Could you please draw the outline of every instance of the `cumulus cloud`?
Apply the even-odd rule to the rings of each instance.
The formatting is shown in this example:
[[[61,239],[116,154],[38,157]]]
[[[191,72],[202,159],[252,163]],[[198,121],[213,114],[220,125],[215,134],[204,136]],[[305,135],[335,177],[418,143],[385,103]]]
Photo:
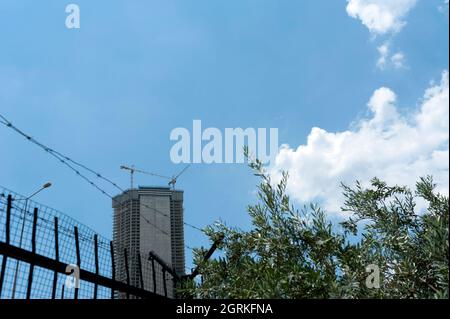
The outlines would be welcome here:
[[[416,0],[347,0],[347,5],[346,10],[348,15],[353,18],[358,19],[367,27],[370,32],[374,37],[380,35],[387,35],[391,38],[404,27],[406,23],[405,18],[407,14],[416,4]],[[382,70],[391,67],[397,69],[403,68],[405,64],[405,56],[403,52],[397,52],[391,55],[388,40],[378,47],[379,57],[377,61],[377,67]]]
[[[346,9],[349,16],[361,20],[362,24],[367,27],[372,34],[378,34],[395,33],[401,30],[406,23],[403,19],[409,11],[415,6],[416,0],[348,0]]]
[[[405,66],[405,56],[403,52],[395,52],[397,53],[391,55],[390,51],[390,47],[388,42],[385,42],[377,48],[379,55],[379,57],[377,61],[377,66],[378,68],[383,70],[387,68],[388,67],[392,67],[396,69],[404,68]]]
[[[398,52],[393,55],[392,55],[391,59],[390,59],[393,66],[398,69],[399,68],[403,68],[404,66],[405,57],[403,53],[402,52]]]
[[[391,184],[398,184],[413,187],[420,176],[433,175],[440,192],[448,195],[449,189],[449,146],[449,78],[448,71],[444,71],[439,84],[433,84],[426,91],[419,103],[419,107],[407,114],[400,113],[397,106],[397,96],[391,89],[384,87],[378,89],[374,92],[367,105],[370,116],[356,122],[351,129],[340,132],[329,132],[317,127],[312,128],[305,145],[301,145],[294,149],[287,145],[282,146],[269,172],[276,181],[280,176],[280,172],[284,170],[289,171],[288,191],[294,199],[301,203],[319,201],[330,213],[338,213],[343,201],[341,193],[340,181],[352,185],[356,179],[366,183],[373,177],[378,177]]]
[[[380,46],[377,49],[379,53],[379,58],[377,61],[377,65],[380,69],[384,69],[387,63],[388,59],[389,52],[389,48],[387,44],[385,43]]]

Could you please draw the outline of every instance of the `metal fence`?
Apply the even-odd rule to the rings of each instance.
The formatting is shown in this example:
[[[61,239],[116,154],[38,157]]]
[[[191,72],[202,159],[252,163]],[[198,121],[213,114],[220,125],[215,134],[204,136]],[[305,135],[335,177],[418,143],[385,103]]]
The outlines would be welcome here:
[[[127,256],[127,251],[119,252],[115,250],[112,242],[106,238],[97,234],[88,227],[79,223],[72,218],[51,208],[27,199],[5,188],[0,187],[0,299],[97,299],[174,297],[173,288],[178,278],[169,267],[155,255],[150,252],[146,256],[142,255],[138,259]],[[119,263],[126,269],[116,269],[118,258],[123,258],[124,262]],[[73,287],[74,280],[79,270],[79,287]],[[68,265],[73,265],[75,272],[68,277]],[[123,280],[116,280],[117,273],[127,274]],[[134,276],[130,272],[137,273],[137,281]]]

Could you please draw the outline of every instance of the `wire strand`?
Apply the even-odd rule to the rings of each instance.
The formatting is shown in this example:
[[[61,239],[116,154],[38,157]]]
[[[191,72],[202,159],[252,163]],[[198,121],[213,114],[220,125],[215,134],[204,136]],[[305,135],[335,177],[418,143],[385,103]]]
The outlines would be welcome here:
[[[74,173],[100,192],[109,198],[114,202],[119,203],[115,198],[78,170],[74,166],[81,168],[96,176],[99,179],[103,180],[122,192],[126,191],[118,185],[118,184],[107,178],[100,173],[92,169],[81,163],[76,161],[65,155],[43,144],[21,130],[1,114],[0,115],[0,123],[11,129],[23,137],[30,142],[36,145],[55,158],[64,165],[74,172]],[[162,233],[168,236],[171,235],[152,223],[144,216],[140,213],[145,222],[154,227]],[[166,214],[155,208],[142,203],[142,205],[165,217],[170,219],[170,215]],[[205,232],[201,228],[187,222],[182,221],[184,225],[200,232]]]

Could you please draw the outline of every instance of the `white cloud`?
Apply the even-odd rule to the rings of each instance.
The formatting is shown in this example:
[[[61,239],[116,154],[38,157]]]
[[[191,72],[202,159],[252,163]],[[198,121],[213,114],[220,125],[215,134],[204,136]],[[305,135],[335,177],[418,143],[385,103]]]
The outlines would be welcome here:
[[[342,132],[330,132],[314,126],[308,137],[306,145],[300,145],[296,150],[284,144],[276,157],[275,164],[268,170],[276,181],[280,176],[280,171],[285,170],[289,171],[288,191],[294,199],[302,203],[318,201],[330,212],[338,213],[343,201],[341,193],[340,182],[351,184],[356,180],[367,182],[373,177],[378,177],[391,184],[398,184],[413,187],[419,176],[433,175],[438,185],[438,191],[449,195],[449,146],[449,97],[448,72],[444,71],[440,84],[431,86],[425,93],[419,104],[420,108],[405,115],[399,112],[396,105],[397,98],[394,92],[388,88],[382,87],[374,92],[367,105],[372,116],[358,121],[353,128]]]
[[[377,61],[377,67],[382,70],[383,70],[389,67],[392,67],[396,69],[404,68],[405,66],[405,57],[404,53],[399,51],[394,54],[391,55],[390,51],[390,47],[388,42],[385,42],[377,48],[379,55],[379,57]]]
[[[348,0],[346,9],[349,16],[360,20],[369,30],[373,34],[379,34],[394,33],[400,31],[405,24],[404,18],[409,11],[414,7],[416,0]]]
[[[378,60],[377,61],[377,65],[380,69],[384,69],[387,63],[389,52],[389,48],[387,43],[385,43],[380,46],[377,49],[380,55]]]
[[[402,52],[398,52],[391,56],[391,62],[394,67],[398,69],[399,68],[403,68],[404,66],[405,57],[403,53]]]
[[[353,18],[360,20],[368,29],[373,36],[389,34],[391,37],[402,29],[406,23],[405,18],[407,14],[416,4],[416,0],[347,0],[347,5],[346,10],[348,15]],[[391,55],[388,40],[378,47],[379,57],[377,61],[377,67],[382,70],[391,67],[397,69],[403,68],[405,64],[405,55],[401,52],[397,52]]]

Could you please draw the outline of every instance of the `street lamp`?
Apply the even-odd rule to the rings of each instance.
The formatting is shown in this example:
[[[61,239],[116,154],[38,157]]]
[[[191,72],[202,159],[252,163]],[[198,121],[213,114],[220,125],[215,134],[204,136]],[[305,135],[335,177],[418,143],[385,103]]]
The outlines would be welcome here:
[[[27,197],[23,199],[15,199],[15,201],[24,200],[25,200],[24,209],[22,210],[23,214],[23,219],[20,236],[19,241],[19,247],[20,249],[22,244],[23,238],[23,236],[25,225],[27,211],[28,201],[33,197],[45,189],[51,187],[53,183],[47,182],[36,191]],[[20,265],[18,259],[16,262],[12,291],[12,299],[16,298],[15,297],[16,286],[17,282],[17,278],[19,271]]]
[[[52,184],[53,183],[47,182],[36,191],[25,199],[27,201],[43,190],[52,186]]]

